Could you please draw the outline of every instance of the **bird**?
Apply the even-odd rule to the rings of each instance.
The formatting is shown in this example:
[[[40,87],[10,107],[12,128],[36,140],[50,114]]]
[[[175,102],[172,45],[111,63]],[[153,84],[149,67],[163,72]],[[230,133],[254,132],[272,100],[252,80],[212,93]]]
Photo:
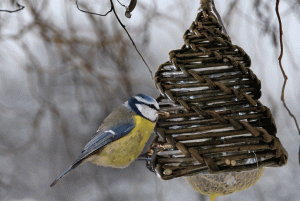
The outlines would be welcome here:
[[[56,179],[49,187],[53,187],[57,182],[71,171],[80,165],[86,162],[90,162],[100,166],[118,168],[126,168],[140,155],[154,128],[158,119],[159,114],[167,116],[170,113],[159,110],[159,105],[155,99],[147,95],[139,94],[132,97],[117,108],[105,118],[103,122],[95,133],[85,146],[78,157],[71,166]]]

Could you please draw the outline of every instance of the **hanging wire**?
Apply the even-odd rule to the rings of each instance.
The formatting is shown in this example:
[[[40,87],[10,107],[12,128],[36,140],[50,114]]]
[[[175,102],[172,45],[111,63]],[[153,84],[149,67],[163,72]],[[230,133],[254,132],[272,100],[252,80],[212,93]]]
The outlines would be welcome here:
[[[253,152],[255,156],[255,160],[257,165],[257,170],[259,168],[257,156],[255,152],[253,150]]]
[[[227,31],[223,22],[220,15],[219,14],[214,3],[214,0],[212,0],[212,8],[218,19],[218,20],[223,28],[223,32],[227,35],[228,35]]]

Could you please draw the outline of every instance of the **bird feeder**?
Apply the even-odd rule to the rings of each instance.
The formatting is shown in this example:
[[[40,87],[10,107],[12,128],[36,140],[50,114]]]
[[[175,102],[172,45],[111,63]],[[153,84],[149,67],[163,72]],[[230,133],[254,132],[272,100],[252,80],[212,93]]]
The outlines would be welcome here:
[[[259,101],[261,94],[261,82],[250,68],[251,59],[241,47],[232,44],[230,37],[222,32],[222,27],[215,16],[211,11],[211,6],[203,6],[188,30],[183,35],[184,45],[179,49],[170,51],[169,60],[159,66],[155,74],[155,84],[161,95],[157,99],[161,109],[169,112],[170,116],[160,116],[155,130],[157,135],[152,142],[149,153],[153,157],[148,164],[148,168],[156,173],[161,179],[166,180],[186,176],[196,190],[200,180],[193,181],[200,175],[213,176],[224,181],[226,176],[222,177],[222,174],[233,175],[240,172],[244,172],[252,178],[256,175],[254,184],[262,174],[264,167],[273,167],[286,165],[288,156],[280,141],[276,136],[276,126],[270,110]],[[198,190],[205,194],[205,189]],[[254,171],[251,177],[250,170]],[[222,194],[231,193],[227,191]]]

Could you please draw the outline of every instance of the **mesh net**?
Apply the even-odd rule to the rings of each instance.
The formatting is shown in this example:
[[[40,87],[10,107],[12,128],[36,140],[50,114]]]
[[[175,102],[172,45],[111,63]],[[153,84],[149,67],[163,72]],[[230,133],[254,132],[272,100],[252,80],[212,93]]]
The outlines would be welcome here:
[[[192,176],[186,177],[192,187],[197,191],[205,195],[209,195],[211,197],[211,201],[214,201],[216,197],[226,195],[233,193],[237,191],[241,191],[251,187],[260,179],[264,171],[264,167],[260,167],[251,171],[236,172],[232,172],[216,174],[199,174]]]

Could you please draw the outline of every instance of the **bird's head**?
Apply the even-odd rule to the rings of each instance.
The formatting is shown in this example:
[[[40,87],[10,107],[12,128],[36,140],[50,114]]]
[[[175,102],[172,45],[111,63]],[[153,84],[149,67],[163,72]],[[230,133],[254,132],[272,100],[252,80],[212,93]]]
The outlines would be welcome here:
[[[159,110],[159,105],[155,99],[149,96],[143,94],[139,94],[137,95],[132,97],[124,104],[128,104],[128,105],[136,114],[141,116],[152,122],[156,122],[158,118]]]

